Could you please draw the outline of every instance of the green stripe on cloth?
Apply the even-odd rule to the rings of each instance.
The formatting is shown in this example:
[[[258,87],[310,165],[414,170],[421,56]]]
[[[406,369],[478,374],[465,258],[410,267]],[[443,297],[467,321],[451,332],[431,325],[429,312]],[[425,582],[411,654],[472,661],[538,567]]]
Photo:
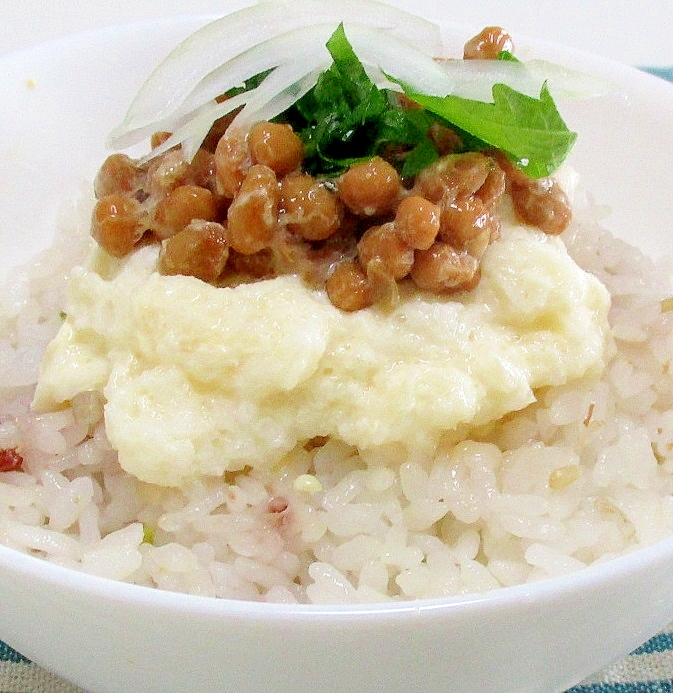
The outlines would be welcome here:
[[[568,693],[673,693],[673,630],[669,627],[653,637],[626,657],[598,672],[567,692]]]
[[[673,632],[665,632],[657,635],[652,638],[643,645],[634,651],[633,655],[648,654],[658,652],[663,652],[669,650],[673,650]]]
[[[673,66],[669,67],[646,67],[640,68],[649,73],[669,81],[673,81]]]
[[[4,643],[5,642],[0,641],[0,662],[4,662],[25,663],[29,661],[24,657],[20,654]]]
[[[662,680],[660,681],[639,682],[627,683],[603,683],[587,685],[581,685],[573,688],[567,693],[673,693],[673,681],[669,680]]]

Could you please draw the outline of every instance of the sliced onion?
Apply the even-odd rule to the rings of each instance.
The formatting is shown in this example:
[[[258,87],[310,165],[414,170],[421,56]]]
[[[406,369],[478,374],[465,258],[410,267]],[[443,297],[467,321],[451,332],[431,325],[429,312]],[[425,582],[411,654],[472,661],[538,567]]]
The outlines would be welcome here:
[[[163,154],[174,147],[181,146],[186,159],[190,161],[207,135],[214,122],[224,116],[243,106],[250,92],[246,92],[221,103],[213,101],[187,116],[170,128],[171,134],[162,144],[155,148],[147,155],[139,160],[141,164]],[[148,126],[148,132],[155,131],[154,126]]]
[[[257,45],[214,70],[202,80],[171,117],[179,117],[179,114],[197,109],[234,87],[241,86],[248,78],[277,67],[291,63],[304,64],[306,73],[317,64],[329,64],[330,56],[325,44],[336,27],[331,24],[325,24],[304,29],[291,31]],[[301,46],[301,58],[298,60],[298,46]]]
[[[268,77],[254,92],[244,108],[236,117],[231,127],[246,130],[256,122],[270,120],[287,109],[314,86],[319,76],[329,65],[325,64],[278,91],[277,86]],[[276,77],[275,72],[269,77]]]
[[[504,84],[526,95],[538,98],[542,85],[546,82],[552,96],[556,101],[600,96],[613,89],[605,81],[547,61],[537,60],[523,62],[492,60],[443,60],[438,62],[454,84],[453,94],[462,97],[485,102],[492,100],[492,85],[497,84]]]
[[[319,74],[329,66],[331,57],[325,45],[336,27],[331,24],[321,24],[290,31],[256,45],[208,74],[176,109],[147,124],[133,128],[123,126],[111,134],[112,145],[118,148],[129,146],[160,129],[174,134],[148,157],[156,156],[181,143],[186,157],[190,160],[216,119],[246,104],[233,125],[250,125],[257,120],[272,118],[290,106],[316,83]],[[452,84],[448,75],[430,56],[392,35],[388,29],[376,29],[348,22],[345,26],[346,35],[366,68],[377,77],[376,82],[379,86],[398,88],[387,80],[386,73],[393,72],[404,82],[424,93],[443,95],[451,91]],[[257,88],[219,104],[214,103],[215,97],[242,83],[251,77],[269,69],[273,70]]]
[[[292,30],[259,44],[209,73],[188,96],[181,110],[192,110],[217,97],[234,86],[241,85],[249,77],[294,60],[313,62],[313,56],[322,55],[329,60],[326,44],[336,27],[331,23]],[[357,23],[346,22],[344,26],[346,34],[361,62],[383,72],[394,73],[399,80],[412,86],[423,93],[431,95],[447,95],[451,90],[452,84],[447,74],[434,60],[433,56],[421,51],[383,30],[372,29]],[[302,52],[298,58],[298,46]]]
[[[240,10],[208,24],[179,44],[153,72],[135,97],[123,123],[112,135],[113,140],[133,131],[159,121],[181,107],[189,95],[213,70],[260,43],[294,29],[331,22],[335,28],[340,21],[356,16],[360,24],[387,29],[391,36],[403,36],[408,43],[435,55],[442,55],[441,34],[437,25],[376,0],[303,0],[299,9],[293,0],[263,0],[257,4]]]
[[[452,92],[454,86],[451,77],[435,60],[436,54],[426,52],[410,45],[405,41],[392,36],[385,30],[377,31],[358,24],[345,23],[344,27],[346,35],[360,61],[365,65],[380,69],[384,73],[392,76],[401,82],[409,85],[419,92],[434,96],[444,96]]]
[[[220,103],[211,101],[190,115],[174,128],[171,136],[140,162],[146,161],[164,153],[173,147],[181,144],[186,159],[191,160],[216,120],[243,106],[243,110],[239,113],[230,127],[244,129],[261,120],[268,120],[285,110],[308,91],[315,84],[320,73],[327,67],[328,63],[317,66],[306,74],[306,65],[294,64],[277,69],[256,88],[238,95]]]
[[[616,92],[617,86],[602,78],[569,68],[545,60],[532,60],[524,63],[530,74],[537,77],[538,82],[546,81],[553,97],[557,100],[572,100],[593,98]]]
[[[110,143],[113,147],[122,148],[132,145],[155,131],[161,130],[175,132],[177,127],[193,114],[209,112],[205,106],[219,96],[233,88],[241,86],[246,80],[262,72],[294,62],[299,68],[302,77],[313,70],[319,65],[329,64],[330,56],[325,44],[334,30],[334,26],[326,24],[286,33],[259,44],[212,71],[181,104],[161,117],[150,122],[133,128],[128,126],[127,121],[110,134]],[[214,109],[213,112],[223,115],[231,111],[225,105],[224,109]],[[302,54],[298,57],[297,50],[298,41],[301,41]],[[245,103],[246,97],[241,98],[236,107]]]

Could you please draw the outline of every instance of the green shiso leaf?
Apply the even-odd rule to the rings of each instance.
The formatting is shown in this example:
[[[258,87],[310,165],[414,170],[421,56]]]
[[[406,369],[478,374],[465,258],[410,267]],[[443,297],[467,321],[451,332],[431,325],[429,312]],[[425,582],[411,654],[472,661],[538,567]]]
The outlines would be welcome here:
[[[315,175],[336,176],[351,165],[385,151],[395,152],[394,160],[404,178],[410,178],[438,158],[438,152],[428,134],[432,124],[438,122],[456,130],[462,138],[465,150],[495,148],[501,150],[519,167],[533,178],[548,176],[565,160],[576,139],[576,134],[569,130],[560,115],[546,85],[542,86],[539,98],[530,97],[500,83],[492,86],[493,103],[473,100],[453,95],[442,97],[425,95],[401,84],[407,98],[422,108],[403,107],[397,94],[378,89],[371,80],[348,40],[341,23],[326,44],[333,61],[332,65],[320,75],[315,86],[276,120],[291,122],[302,139],[305,150],[304,168]],[[511,53],[501,52],[499,60],[517,60]]]
[[[505,50],[499,52],[497,56],[497,60],[515,62],[521,62],[514,55],[512,52]]]
[[[533,178],[548,176],[562,164],[575,142],[577,135],[569,130],[560,115],[546,85],[542,86],[539,99],[527,96],[503,84],[495,84],[492,89],[493,103],[482,102],[451,95],[444,97],[427,96],[405,88],[406,95],[424,108],[481,141],[487,146],[499,149],[506,153],[516,165]]]
[[[372,83],[346,37],[343,25],[339,26],[326,44],[333,59],[331,67],[321,74],[315,86],[295,104],[291,111],[278,119],[290,118],[299,122],[299,134],[304,142],[306,168],[316,173],[336,172],[347,167],[352,161],[374,155],[378,138],[378,128],[382,117],[389,108],[386,95]]]

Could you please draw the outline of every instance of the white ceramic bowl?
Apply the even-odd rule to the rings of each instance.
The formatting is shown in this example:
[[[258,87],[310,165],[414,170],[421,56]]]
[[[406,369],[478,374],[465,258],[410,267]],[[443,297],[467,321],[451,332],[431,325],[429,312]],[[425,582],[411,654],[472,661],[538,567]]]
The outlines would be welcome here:
[[[283,606],[201,598],[152,590],[75,573],[0,546],[0,638],[43,666],[95,693],[213,691],[244,693],[403,691],[561,691],[635,648],[673,618],[673,539],[565,577],[470,597],[368,606]],[[205,20],[190,18],[127,26],[79,36],[6,57],[0,63],[0,246],[0,276],[49,242],[58,204],[91,179],[104,156],[105,135],[120,118],[146,73],[171,46]],[[563,104],[564,117],[581,135],[572,160],[598,201],[612,206],[608,226],[653,254],[672,251],[670,161],[673,150],[673,87],[627,67],[519,38],[518,55],[549,58],[609,79],[618,87],[610,96],[589,102]],[[448,46],[454,55],[473,29],[447,27]]]

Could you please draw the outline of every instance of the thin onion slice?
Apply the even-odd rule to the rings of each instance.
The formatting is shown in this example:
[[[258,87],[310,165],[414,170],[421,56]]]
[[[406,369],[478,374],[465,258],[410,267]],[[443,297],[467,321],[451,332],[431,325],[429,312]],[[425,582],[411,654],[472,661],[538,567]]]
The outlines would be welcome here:
[[[492,88],[494,84],[504,84],[522,93],[535,98],[539,97],[541,88],[545,81],[553,98],[558,101],[602,96],[614,88],[601,79],[543,60],[533,60],[524,62],[491,60],[458,60],[448,59],[438,61],[438,65],[447,73],[454,85],[452,94],[473,100],[489,102],[492,98]]]
[[[180,114],[195,110],[232,88],[243,84],[248,78],[292,61],[313,63],[314,57],[330,59],[325,45],[335,29],[334,24],[322,24],[290,31],[258,45],[212,71],[202,80],[171,117],[177,120]],[[385,73],[395,72],[396,78],[423,93],[440,96],[448,94],[453,86],[448,74],[428,55],[389,34],[387,30],[377,30],[355,23],[345,22],[344,28],[350,42],[362,63]],[[297,46],[301,46],[301,57],[297,56]]]
[[[247,79],[266,71],[294,63],[301,73],[297,78],[302,77],[311,72],[319,65],[329,65],[330,56],[325,44],[334,29],[331,25],[322,25],[297,32],[289,32],[259,44],[211,72],[179,106],[159,119],[138,127],[118,129],[111,134],[111,145],[117,148],[123,148],[131,145],[155,131],[161,130],[175,132],[177,126],[185,122],[194,114],[204,114],[208,112],[207,105],[231,89],[242,86]],[[300,57],[297,54],[297,42],[301,38],[304,51]],[[213,109],[214,113],[226,114],[229,110]],[[247,97],[241,96],[238,105],[243,105]]]
[[[317,66],[307,74],[304,66],[294,65],[276,70],[254,89],[237,95],[220,103],[212,101],[206,104],[176,127],[171,136],[139,162],[142,163],[161,155],[173,147],[181,145],[186,160],[191,160],[216,120],[244,106],[230,127],[244,129],[261,120],[269,120],[285,110],[307,92],[315,84],[320,73],[326,68],[327,64]]]
[[[344,23],[345,33],[355,53],[363,65],[379,69],[385,74],[391,75],[400,82],[408,85],[422,93],[433,96],[445,96],[453,91],[454,85],[450,76],[437,62],[434,55],[418,49],[390,35],[384,30],[378,32],[362,25]]]
[[[327,64],[316,69],[280,90],[268,78],[258,87],[241,112],[237,115],[232,124],[233,129],[239,128],[244,131],[248,129],[257,122],[270,120],[287,109],[309,91],[315,84],[319,76],[328,66]],[[275,73],[269,77],[275,77]]]
[[[233,87],[242,86],[247,79],[266,71],[291,62],[310,64],[317,62],[329,62],[330,57],[326,44],[335,27],[331,24],[322,24],[306,29],[292,30],[257,45],[218,67],[207,75],[188,96],[184,102],[192,108],[196,108],[220,96]],[[298,46],[301,46],[301,58],[298,58]]]
[[[290,106],[316,83],[320,73],[330,65],[331,57],[325,45],[336,27],[330,24],[322,24],[291,31],[259,44],[208,74],[205,78],[177,109],[158,120],[134,129],[115,133],[113,143],[117,147],[128,146],[158,130],[174,133],[160,148],[154,149],[149,158],[160,155],[170,147],[182,144],[186,159],[192,157],[215,120],[245,103],[245,107],[231,126],[248,124],[273,117]],[[399,89],[398,85],[389,83],[385,75],[394,71],[401,81],[424,93],[444,96],[452,90],[451,79],[432,57],[389,34],[388,30],[376,29],[349,22],[343,26],[347,36],[356,53],[370,73],[378,76],[377,85]],[[219,104],[214,103],[215,98],[252,77],[271,69],[270,73],[258,87]],[[302,48],[301,54],[296,51],[299,44]]]
[[[411,45],[435,55],[442,55],[441,33],[435,24],[376,0],[365,2],[358,0],[302,0],[301,11],[292,0],[262,0],[257,4],[240,10],[208,24],[180,43],[153,72],[135,97],[123,123],[110,135],[113,141],[133,130],[142,128],[159,121],[178,109],[203,79],[218,67],[260,43],[294,29],[331,22],[334,26],[345,19],[356,15],[360,24],[387,29],[391,36],[403,37]],[[297,52],[301,55],[301,46],[297,46]]]

